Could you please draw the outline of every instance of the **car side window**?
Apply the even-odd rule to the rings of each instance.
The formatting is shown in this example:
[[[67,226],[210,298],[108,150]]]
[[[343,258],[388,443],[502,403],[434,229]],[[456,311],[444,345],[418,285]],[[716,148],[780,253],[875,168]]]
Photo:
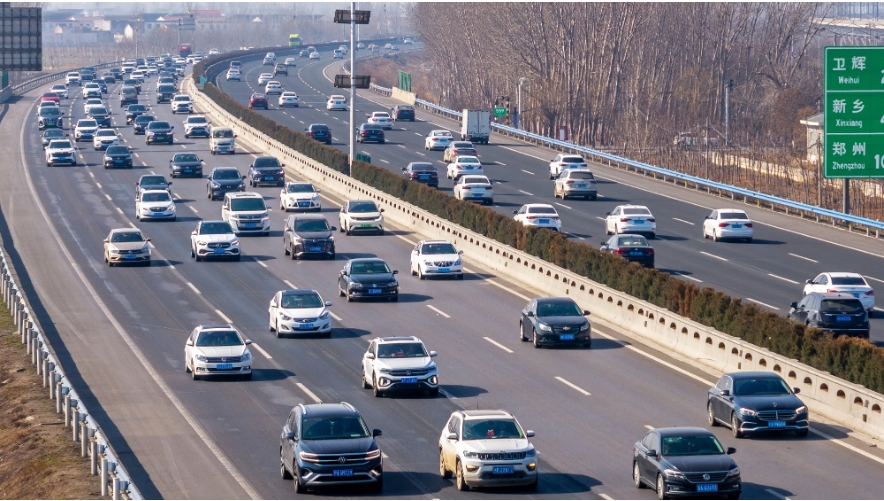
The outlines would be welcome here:
[[[518,214],[524,214],[526,212],[526,208],[523,206],[518,210]]]
[[[415,247],[415,251],[419,254],[421,254],[421,252],[422,248],[420,243],[418,243]]]
[[[824,275],[820,275],[814,279],[813,282],[817,284],[823,285],[827,285],[828,283],[828,278]]]
[[[722,377],[715,386],[718,390],[724,390],[725,388],[726,383],[725,382],[726,378],[724,377]]]
[[[657,450],[658,454],[661,449],[661,443],[660,436],[656,433],[651,432],[651,449]]]
[[[721,389],[726,390],[732,390],[732,379],[726,376],[722,378],[724,383],[724,387]]]
[[[717,211],[714,211],[710,214],[709,219],[716,220],[718,219],[718,215]]]
[[[811,302],[812,296],[805,296],[799,303],[799,308],[807,308]]]
[[[610,213],[612,214],[610,215],[615,216],[620,214],[620,208],[618,207],[619,208],[615,208],[615,210]]]
[[[652,433],[649,433],[645,435],[641,441],[641,445],[646,449],[650,449],[652,441],[651,436],[652,438]]]
[[[373,354],[375,351],[376,342],[371,342],[368,348],[367,352]]]
[[[818,309],[820,305],[819,302],[820,304],[819,298],[818,298],[814,296],[809,296],[808,299],[808,303],[807,308],[810,309]]]

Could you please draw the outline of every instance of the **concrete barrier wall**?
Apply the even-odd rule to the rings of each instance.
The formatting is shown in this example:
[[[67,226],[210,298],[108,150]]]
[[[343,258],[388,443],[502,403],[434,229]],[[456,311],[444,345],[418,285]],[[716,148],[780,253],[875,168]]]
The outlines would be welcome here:
[[[281,159],[290,174],[319,183],[323,189],[345,199],[373,199],[383,209],[387,220],[433,239],[448,239],[464,251],[465,262],[480,264],[513,281],[526,283],[550,296],[569,296],[594,315],[652,343],[685,356],[720,373],[743,370],[773,371],[781,375],[790,385],[801,389],[801,396],[811,411],[875,437],[881,437],[884,430],[884,396],[831,375],[677,315],[667,310],[617,291],[466,229],[375,189],[327,167],[271,139],[239,121],[193,87],[188,79],[188,90],[200,111],[213,116],[213,123],[223,123],[233,128],[239,136]]]
[[[403,102],[410,105],[414,105],[416,98],[416,94],[412,92],[405,91],[396,87],[392,87],[391,92],[391,96],[392,98]]]

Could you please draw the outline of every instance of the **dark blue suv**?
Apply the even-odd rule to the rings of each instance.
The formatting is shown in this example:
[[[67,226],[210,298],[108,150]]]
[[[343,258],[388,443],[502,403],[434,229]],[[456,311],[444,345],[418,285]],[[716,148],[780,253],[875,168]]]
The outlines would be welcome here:
[[[381,435],[381,430],[375,429],[370,431],[361,415],[350,403],[336,403],[300,404],[292,409],[283,427],[280,437],[280,472],[283,479],[294,479],[295,493],[303,493],[309,488],[317,488],[323,486],[363,484],[372,487],[377,493],[383,489],[383,460],[381,451],[374,438]]]

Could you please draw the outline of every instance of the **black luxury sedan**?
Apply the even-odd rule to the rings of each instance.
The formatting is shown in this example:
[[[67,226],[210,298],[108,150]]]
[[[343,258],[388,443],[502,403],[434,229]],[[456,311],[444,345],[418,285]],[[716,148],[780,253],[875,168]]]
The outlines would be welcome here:
[[[412,162],[402,169],[403,175],[410,180],[426,184],[433,187],[438,187],[439,178],[436,168],[432,163],[426,162]]]
[[[586,347],[591,347],[591,324],[585,317],[591,313],[581,309],[571,298],[563,297],[554,298],[537,298],[530,300],[526,307],[521,311],[520,326],[520,340],[525,342],[532,341],[536,349],[549,345],[580,345]]]
[[[165,190],[170,191],[171,182],[166,180],[164,176],[160,175],[142,175],[137,183],[135,183],[136,191],[136,197],[141,191],[152,190]]]
[[[284,164],[280,163],[276,157],[270,156],[258,156],[249,166],[248,177],[249,185],[255,187],[264,184],[282,187],[285,185],[285,177]]]
[[[795,321],[809,326],[839,334],[855,335],[868,338],[870,332],[869,315],[860,300],[850,293],[841,292],[839,293],[810,293],[803,297],[801,301],[792,303],[788,316]]]
[[[349,260],[339,275],[339,293],[341,297],[347,297],[348,301],[364,298],[387,298],[392,301],[399,301],[399,284],[394,275],[398,274],[398,270],[391,270],[384,260],[376,258],[360,258]]]
[[[333,233],[337,228],[329,225],[325,217],[320,214],[295,214],[289,216],[286,221],[283,235],[284,245],[284,254],[294,259],[307,256],[326,257],[333,260],[336,256]]]
[[[356,141],[362,143],[369,141],[373,141],[382,144],[385,142],[385,135],[382,127],[378,124],[373,124],[363,123],[356,130]]]
[[[169,166],[170,174],[172,178],[184,176],[191,177],[202,177],[203,162],[195,153],[178,153],[173,156]]]
[[[103,162],[104,168],[121,167],[131,168],[133,167],[131,151],[128,146],[122,145],[114,145],[108,147],[104,153]]]
[[[601,242],[600,251],[615,254],[631,262],[636,262],[646,267],[654,268],[655,260],[655,251],[644,236],[633,234],[621,234],[611,237],[609,240]]]
[[[731,427],[734,438],[743,438],[746,433],[762,431],[793,431],[801,438],[809,433],[809,416],[807,406],[795,395],[799,392],[798,388],[791,389],[778,374],[770,372],[737,372],[724,375],[713,388],[709,389],[707,399],[707,411],[708,421],[711,426],[722,424]]]

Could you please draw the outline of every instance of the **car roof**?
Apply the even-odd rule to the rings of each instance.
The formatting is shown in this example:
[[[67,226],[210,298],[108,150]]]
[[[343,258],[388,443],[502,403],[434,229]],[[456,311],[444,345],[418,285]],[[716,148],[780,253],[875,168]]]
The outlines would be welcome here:
[[[360,263],[375,262],[379,262],[386,263],[383,259],[379,258],[355,258],[349,260],[349,263]]]
[[[112,234],[116,233],[129,232],[137,232],[141,233],[140,229],[136,227],[132,227],[130,228],[119,228],[113,229],[109,232]]]
[[[735,380],[760,379],[782,379],[782,377],[777,374],[773,372],[761,371],[740,371],[742,372],[727,373],[725,375],[730,377]],[[853,297],[851,294],[851,298]]]
[[[142,190],[141,193],[142,195],[152,193],[158,193],[167,194],[168,196],[169,192],[166,190],[158,190],[154,189],[152,190]]]
[[[199,325],[195,328],[202,332],[204,331],[221,330],[236,330],[232,324],[211,324],[207,325]]]
[[[462,410],[461,413],[466,419],[474,419],[491,417],[510,418],[514,418],[511,414],[505,411],[501,410]]]
[[[723,208],[719,209],[715,209],[716,211],[721,212],[731,212],[746,213],[743,209],[729,208]]]
[[[255,192],[229,192],[224,195],[230,198],[259,198],[263,200],[263,196],[259,193]]]
[[[336,403],[324,403],[306,404],[299,404],[303,411],[303,417],[314,417],[337,416],[345,415],[358,416],[361,414],[352,405],[346,402]]]
[[[289,181],[285,184],[288,186],[289,185],[304,185],[302,184],[312,185],[312,181],[302,180],[297,180],[293,181]]]
[[[237,171],[239,170],[235,167],[217,167],[213,168],[213,171],[236,170]]]
[[[821,274],[825,274],[830,276],[831,277],[862,277],[862,275],[858,273],[850,272],[824,272]]]
[[[289,216],[295,220],[326,220],[325,216],[321,214],[311,214],[302,213],[298,214],[293,214]]]
[[[572,298],[568,297],[548,297],[544,298],[536,298],[537,304],[576,304]]]
[[[309,289],[288,289],[280,291],[283,296],[290,296],[305,295],[318,294],[317,290]]]
[[[698,427],[669,427],[665,428],[657,428],[653,430],[662,437],[689,436],[706,436],[713,435],[712,432],[704,428]]]
[[[419,242],[422,244],[450,244],[453,243],[447,240],[426,240]]]
[[[415,336],[391,336],[389,337],[379,337],[372,340],[377,342],[380,344],[390,344],[412,342],[418,342],[423,343],[420,339]]]
[[[525,204],[524,207],[529,208],[542,207],[547,208],[551,208],[555,209],[552,205],[548,204],[536,203],[528,203],[530,204]]]
[[[639,205],[627,204],[623,204],[625,205],[619,205],[618,207],[622,209],[623,208],[642,208],[647,209],[649,210],[647,206]]]

